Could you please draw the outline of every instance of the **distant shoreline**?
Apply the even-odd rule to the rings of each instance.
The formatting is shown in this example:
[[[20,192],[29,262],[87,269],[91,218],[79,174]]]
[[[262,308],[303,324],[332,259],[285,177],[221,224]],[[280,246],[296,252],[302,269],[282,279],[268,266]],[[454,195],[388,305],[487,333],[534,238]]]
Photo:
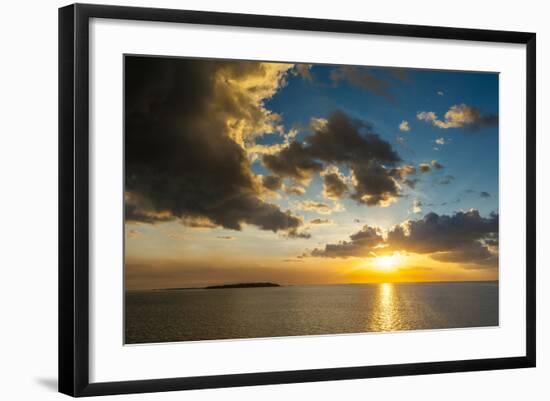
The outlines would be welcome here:
[[[280,287],[282,286],[276,283],[266,282],[253,282],[251,283],[242,283],[230,284],[214,285],[203,287],[188,287],[172,288],[156,289],[152,289],[152,291],[164,291],[183,290],[204,289],[208,290],[213,289],[223,289],[246,288],[253,288],[276,287]]]
[[[185,287],[163,288],[141,289],[127,289],[124,291],[167,291],[190,290],[222,289],[257,288],[290,287],[311,286],[327,286],[350,285],[371,285],[386,284],[384,283],[345,283],[323,284],[295,284],[285,285],[269,282],[253,282],[251,283],[245,283],[227,284],[196,287]],[[388,282],[387,284],[405,285],[418,284],[448,284],[471,283],[497,283],[500,281],[498,280],[474,280],[452,281],[440,281],[396,282]]]

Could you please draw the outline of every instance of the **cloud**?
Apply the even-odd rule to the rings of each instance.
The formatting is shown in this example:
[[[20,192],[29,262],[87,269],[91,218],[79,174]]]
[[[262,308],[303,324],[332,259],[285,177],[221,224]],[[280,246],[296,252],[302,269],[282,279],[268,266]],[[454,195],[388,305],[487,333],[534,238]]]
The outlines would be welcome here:
[[[311,219],[309,223],[313,225],[332,225],[336,223],[332,220],[328,219],[315,218],[317,219]]]
[[[436,160],[433,160],[429,163],[420,163],[418,167],[418,170],[422,173],[427,173],[431,171],[433,169],[440,170],[444,168],[444,166]]]
[[[491,194],[485,191],[481,191],[480,193],[480,197],[483,198],[490,198],[491,196]]]
[[[420,179],[416,178],[412,179],[407,179],[403,180],[404,185],[405,184],[412,189],[416,189],[415,188],[419,181],[420,183]]]
[[[306,185],[315,174],[322,173],[329,165],[344,165],[350,170],[352,191],[348,194],[351,198],[362,204],[384,206],[392,202],[401,195],[399,185],[392,173],[393,169],[401,159],[390,143],[382,139],[375,133],[367,122],[351,118],[341,111],[332,112],[328,119],[313,119],[310,127],[313,133],[305,138],[302,142],[292,142],[288,147],[273,155],[265,155],[262,162],[273,174],[293,179]],[[345,193],[342,176],[337,174],[325,180],[326,193],[335,198]]]
[[[437,95],[442,96],[444,96],[444,92],[442,91],[437,91]]]
[[[331,214],[334,212],[340,212],[345,210],[339,203],[335,202],[331,205],[326,203],[309,200],[303,201],[296,201],[291,203],[294,208],[299,210],[308,211],[313,211],[325,215]]]
[[[478,195],[480,198],[487,199],[491,198],[491,194],[489,192],[483,191],[479,191],[472,189],[467,189],[461,192],[464,194],[471,195]]]
[[[377,95],[385,98],[390,101],[396,100],[390,91],[391,86],[391,82],[383,78],[372,73],[371,69],[365,67],[341,66],[332,70],[330,74],[330,79],[336,84],[342,81],[346,81],[350,84]]]
[[[498,262],[498,214],[491,214],[487,217],[482,217],[476,209],[465,212],[460,211],[452,215],[439,215],[435,213],[428,213],[423,218],[416,220],[408,220],[403,223],[393,226],[384,237],[380,228],[365,225],[361,231],[351,235],[349,241],[344,241],[334,244],[328,244],[322,249],[314,249],[309,256],[326,257],[365,257],[374,256],[378,254],[399,251],[429,255],[432,259],[440,261],[494,267]]]
[[[140,230],[132,229],[128,229],[130,230],[126,230],[126,235],[127,233],[128,238],[136,238],[142,235],[142,232],[138,231]]]
[[[434,142],[438,145],[443,146],[441,145],[445,145],[446,141],[445,142],[445,138],[441,137],[439,138],[437,138]]]
[[[319,172],[323,169],[323,165],[310,156],[308,150],[301,142],[293,141],[288,147],[273,155],[265,155],[263,158],[264,165],[274,173],[284,177],[289,177],[301,182],[308,182],[315,173]]]
[[[445,176],[442,180],[438,181],[438,184],[441,185],[448,185],[454,181],[455,179],[455,177],[451,175],[445,175]]]
[[[428,112],[425,111],[417,113],[417,119],[428,122],[430,122],[435,126],[442,129],[455,128],[459,128],[463,127],[468,129],[474,131],[486,126],[494,126],[498,124],[498,116],[494,115],[484,115],[475,107],[464,104],[452,105],[449,110],[445,113],[443,120],[438,119],[436,113],[430,111]]]
[[[293,195],[298,195],[300,196],[305,194],[306,190],[303,186],[297,185],[283,185],[283,191],[288,194]]]
[[[412,165],[404,165],[402,166],[393,168],[390,172],[391,175],[402,180],[409,176],[409,175],[416,174],[416,168]]]
[[[365,225],[360,231],[350,236],[350,241],[342,241],[336,244],[328,244],[322,249],[315,248],[311,253],[311,256],[318,257],[343,258],[352,257],[365,257],[372,256],[375,249],[384,243],[384,239],[382,235],[382,231],[378,228]]]
[[[476,209],[465,212],[457,212],[452,216],[429,213],[421,220],[409,221],[402,225],[395,226],[388,232],[387,241],[393,249],[401,249],[411,252],[423,254],[457,252],[465,248],[470,248],[486,239],[498,234],[498,214],[492,214],[486,218],[482,217]]]
[[[311,234],[305,231],[298,231],[297,229],[293,229],[282,235],[287,238],[294,238],[307,239],[311,238]]]
[[[444,168],[444,166],[436,160],[432,160],[431,162],[431,166],[435,169],[440,170]]]
[[[414,200],[413,203],[411,210],[411,212],[417,214],[422,212],[422,208],[423,204],[420,200]]]
[[[323,196],[328,199],[335,200],[341,199],[348,191],[348,187],[346,183],[346,179],[336,166],[330,166],[320,173],[323,178]]]
[[[433,122],[437,120],[437,115],[433,112],[428,112],[422,111],[424,112],[418,112],[417,115],[417,119],[420,120],[426,121]]]
[[[385,207],[396,201],[399,196],[401,196],[398,184],[393,178],[387,168],[375,161],[369,161],[368,163],[354,166],[352,170],[352,180],[355,190],[351,197],[359,203],[371,206],[377,205],[383,207]]]
[[[294,73],[309,81],[313,81],[313,77],[311,73],[311,69],[312,65],[310,64],[296,64],[294,68]]]
[[[471,263],[469,262],[487,264],[490,262],[495,264],[498,260],[498,256],[489,250],[489,247],[479,242],[472,242],[468,244],[449,251],[438,252],[431,255],[433,259],[444,262],[463,263]]]
[[[276,191],[282,188],[283,183],[281,178],[277,176],[263,176],[262,179],[262,183],[264,187],[272,191]]]
[[[422,173],[426,173],[431,171],[431,165],[426,163],[423,163],[419,164],[419,171]]]
[[[125,146],[126,192],[130,200],[126,202],[126,220],[150,223],[175,220],[185,223],[199,221],[229,229],[240,230],[243,224],[250,224],[262,229],[276,232],[296,230],[302,223],[301,219],[261,199],[262,187],[251,171],[246,149],[260,133],[281,133],[280,117],[264,108],[264,101],[274,95],[285,82],[286,73],[294,66],[288,64],[145,57],[131,57],[125,58]]]
[[[205,217],[195,216],[184,216],[180,218],[180,222],[184,225],[193,228],[201,228],[205,229],[216,228],[217,224],[214,223],[209,219]]]
[[[268,154],[273,154],[288,146],[286,143],[274,143],[269,145],[263,144],[248,144],[245,146],[245,150],[248,157],[249,161],[253,162],[262,156]]]
[[[409,175],[415,175],[417,171],[416,167],[409,165],[405,165],[400,167],[396,167],[391,170],[390,173],[397,181],[401,182],[406,185],[413,189],[414,189],[416,185],[420,180],[417,178],[410,178]]]
[[[175,220],[175,216],[168,210],[155,210],[150,200],[142,196],[138,193],[125,192],[124,196],[125,206],[125,218],[128,223],[138,223],[153,224],[161,222],[166,222]]]
[[[404,120],[399,124],[399,130],[402,131],[410,131],[410,129],[408,121]]]

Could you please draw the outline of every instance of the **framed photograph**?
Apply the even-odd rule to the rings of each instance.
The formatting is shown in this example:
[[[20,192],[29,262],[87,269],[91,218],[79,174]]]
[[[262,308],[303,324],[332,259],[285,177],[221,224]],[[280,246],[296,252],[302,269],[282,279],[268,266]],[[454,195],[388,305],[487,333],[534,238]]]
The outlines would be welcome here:
[[[223,13],[77,4],[59,9],[59,391],[74,396],[85,396],[535,367],[535,33],[531,33]]]

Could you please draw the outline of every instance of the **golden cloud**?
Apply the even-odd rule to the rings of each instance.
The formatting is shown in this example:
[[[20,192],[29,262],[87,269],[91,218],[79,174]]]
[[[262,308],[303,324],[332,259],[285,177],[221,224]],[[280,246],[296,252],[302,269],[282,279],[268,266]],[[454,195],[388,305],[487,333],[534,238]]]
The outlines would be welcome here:
[[[438,119],[437,114],[431,111],[427,112],[425,111],[417,113],[417,119],[423,121],[430,122],[436,127],[444,129],[465,127],[475,131],[483,126],[490,126],[498,124],[498,117],[494,115],[484,115],[475,107],[464,104],[452,105],[444,116],[443,120]]]

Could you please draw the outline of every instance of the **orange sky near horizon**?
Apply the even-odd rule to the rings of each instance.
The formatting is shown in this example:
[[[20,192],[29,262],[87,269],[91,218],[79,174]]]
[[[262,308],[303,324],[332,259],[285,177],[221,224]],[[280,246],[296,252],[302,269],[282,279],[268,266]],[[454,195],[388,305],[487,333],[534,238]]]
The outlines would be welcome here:
[[[225,252],[226,248],[243,249],[233,243],[237,239],[209,239],[203,254],[197,250],[198,242],[193,244],[184,244],[190,239],[183,236],[179,237],[173,234],[164,241],[173,243],[172,258],[152,256],[146,245],[142,246],[135,238],[126,238],[127,254],[125,270],[126,278],[126,288],[130,290],[190,287],[201,287],[211,285],[247,282],[272,282],[283,285],[308,285],[407,282],[482,281],[498,280],[498,268],[481,269],[473,265],[438,262],[425,255],[402,252],[396,252],[388,255],[375,257],[322,258],[318,257],[275,256],[250,242],[249,247],[258,249],[256,253],[240,257],[233,252]],[[151,246],[151,241],[141,236],[142,240]],[[209,238],[215,238],[220,236],[210,234]],[[139,257],[130,256],[134,251]],[[220,247],[214,247],[220,242]]]

